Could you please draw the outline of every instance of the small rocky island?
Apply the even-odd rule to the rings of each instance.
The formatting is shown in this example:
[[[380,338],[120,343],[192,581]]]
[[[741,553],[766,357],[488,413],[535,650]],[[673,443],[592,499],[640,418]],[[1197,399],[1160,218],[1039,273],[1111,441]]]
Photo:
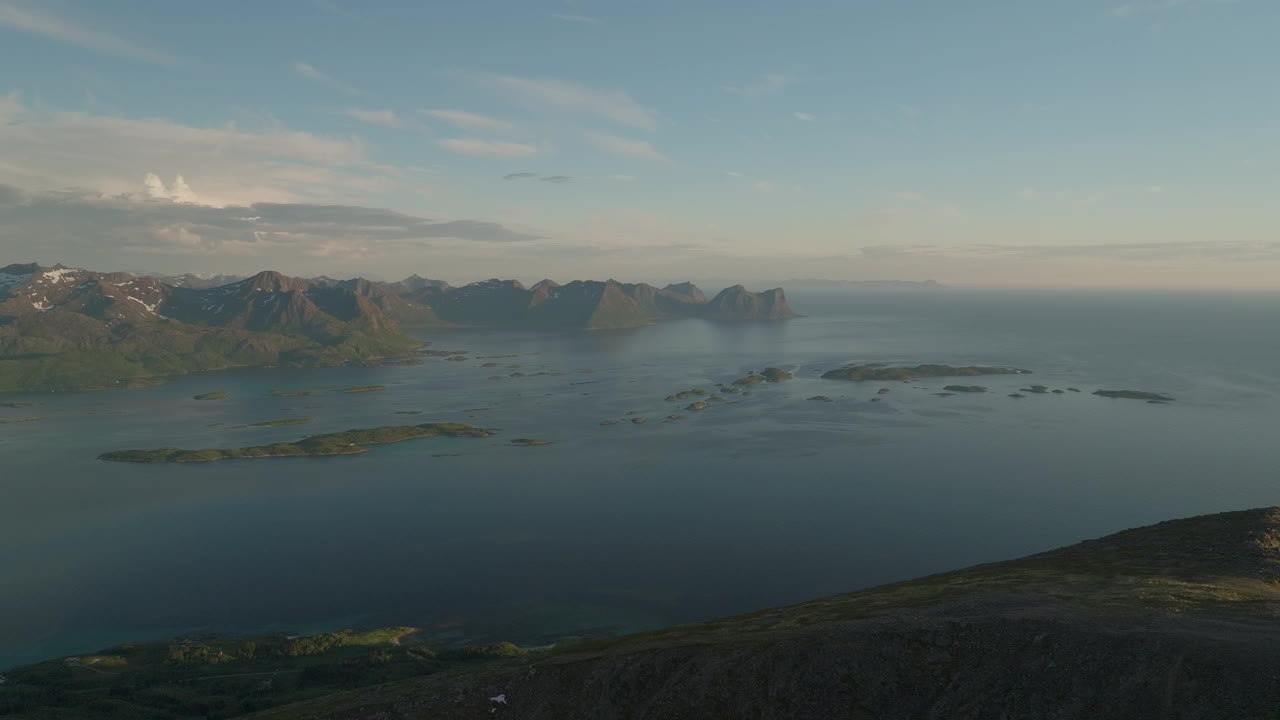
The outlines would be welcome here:
[[[1172,402],[1176,399],[1165,395],[1145,391],[1125,390],[1096,390],[1091,394],[1103,397],[1111,398],[1126,399],[1145,400],[1151,402]]]
[[[988,387],[973,385],[972,386],[958,385],[948,385],[943,388],[944,391],[954,393],[958,393],[962,392],[967,393],[984,393],[988,392]]]
[[[226,459],[247,459],[281,457],[319,457],[362,454],[368,452],[368,445],[395,443],[415,439],[439,436],[454,437],[489,437],[497,431],[456,423],[431,423],[411,426],[387,426],[370,429],[358,429],[311,436],[295,442],[285,442],[239,448],[190,450],[175,448],[164,448],[149,450],[122,450],[103,453],[98,459],[109,461],[149,463],[172,463],[209,462]]]
[[[936,377],[965,377],[985,375],[1014,375],[1029,374],[1030,370],[1002,367],[970,366],[953,366],[934,364],[925,364],[912,367],[898,367],[888,366],[882,363],[853,365],[829,371],[821,375],[822,379],[854,381],[907,381],[919,378]]]

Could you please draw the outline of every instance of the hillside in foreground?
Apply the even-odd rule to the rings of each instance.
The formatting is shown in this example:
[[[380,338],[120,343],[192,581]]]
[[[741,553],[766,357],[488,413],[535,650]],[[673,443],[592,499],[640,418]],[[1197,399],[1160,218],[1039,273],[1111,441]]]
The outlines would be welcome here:
[[[417,720],[431,718],[935,718],[939,719],[1038,718],[1269,718],[1280,709],[1280,627],[1280,507],[1193,517],[1127,531],[1049,552],[790,606],[619,638],[528,650],[509,644],[438,648],[410,627],[296,636],[192,636],[161,643],[127,645],[11,670],[0,688],[0,715],[28,718],[228,718],[248,715],[263,720]]]
[[[1188,518],[1128,531],[1033,556],[781,608],[561,650],[379,687],[352,691],[261,713],[262,720],[322,719],[531,718],[933,718],[953,720],[988,718],[1275,718],[1280,707],[1280,625],[1280,509],[1272,508]]]

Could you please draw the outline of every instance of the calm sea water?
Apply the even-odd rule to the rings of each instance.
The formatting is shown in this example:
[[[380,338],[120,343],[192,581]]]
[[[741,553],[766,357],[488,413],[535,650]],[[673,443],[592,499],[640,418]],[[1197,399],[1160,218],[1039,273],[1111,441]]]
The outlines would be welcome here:
[[[951,291],[925,294],[794,295],[793,304],[808,317],[780,324],[729,326],[687,321],[617,332],[555,334],[482,331],[433,332],[435,347],[518,357],[495,360],[541,376],[491,381],[516,369],[433,359],[421,366],[307,371],[259,370],[189,377],[145,391],[5,397],[40,403],[35,409],[0,409],[0,419],[44,414],[40,422],[0,425],[0,666],[190,631],[315,630],[386,623],[423,626],[438,643],[503,639],[534,643],[576,634],[632,631],[784,603],[1041,550],[1164,518],[1279,503],[1280,295],[1013,293]],[[502,429],[494,439],[418,440],[347,458],[258,460],[184,466],[111,464],[94,460],[101,451],[121,448],[239,446],[352,427],[459,420]],[[936,397],[943,379],[896,385],[878,404],[869,402],[881,385],[819,381],[820,372],[850,361],[989,363],[1031,368],[1035,382],[1085,393],[1007,398],[1027,378],[983,378],[991,395]],[[662,397],[679,390],[730,380],[769,364],[796,370],[797,379],[668,424],[660,420],[679,408]],[[1097,387],[1167,391],[1179,402],[1164,406],[1090,396]],[[270,398],[270,389],[328,389],[385,383],[385,392]],[[231,425],[302,415],[316,420],[304,427],[233,429]],[[514,448],[504,442],[525,435],[554,440],[548,447]],[[630,411],[648,417],[647,424],[598,425]],[[199,403],[190,396],[217,389],[234,393],[230,400]]]

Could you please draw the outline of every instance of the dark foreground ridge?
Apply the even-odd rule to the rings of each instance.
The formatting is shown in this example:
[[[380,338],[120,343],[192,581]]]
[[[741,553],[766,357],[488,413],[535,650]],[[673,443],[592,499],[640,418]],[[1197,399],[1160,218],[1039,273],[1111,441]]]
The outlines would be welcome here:
[[[1280,705],[1280,629],[1274,620],[1280,604],[1280,508],[1218,514],[1166,522],[1024,558],[746,615],[497,661],[483,666],[335,694],[255,715],[261,719],[400,720],[436,718],[903,718],[1232,718],[1274,718]]]

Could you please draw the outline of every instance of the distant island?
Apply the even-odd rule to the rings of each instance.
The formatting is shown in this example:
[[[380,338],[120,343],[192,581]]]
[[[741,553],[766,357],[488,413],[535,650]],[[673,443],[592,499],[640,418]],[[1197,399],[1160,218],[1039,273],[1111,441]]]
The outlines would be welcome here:
[[[295,442],[276,443],[268,445],[226,449],[209,449],[191,450],[175,448],[164,448],[149,450],[122,450],[103,453],[98,459],[109,461],[146,463],[176,463],[209,462],[227,459],[246,459],[292,457],[317,457],[361,454],[367,452],[369,445],[386,444],[436,436],[457,437],[487,437],[493,435],[495,431],[459,423],[433,423],[407,426],[387,426],[370,429],[355,429],[342,432],[314,435]]]
[[[575,281],[562,285],[546,279],[527,289],[516,280],[489,280],[459,287],[415,275],[395,283],[325,278],[301,279],[269,271],[217,286],[226,276],[155,277],[32,264],[13,264],[0,268],[0,392],[98,389],[153,384],[173,375],[238,367],[375,365],[418,355],[444,355],[461,362],[460,352],[427,350],[401,328],[473,326],[527,329],[613,329],[635,327],[666,319],[697,318],[727,322],[780,320],[796,316],[780,287],[756,294],[737,284],[709,298],[691,282],[662,287],[606,281]]]
[[[1011,375],[1030,374],[1029,370],[1002,367],[968,366],[957,367],[937,364],[928,364],[911,367],[894,367],[879,363],[854,365],[828,371],[821,376],[822,379],[828,379],[854,381],[902,381],[930,377],[965,377],[985,375]],[[969,387],[953,386],[962,387],[962,391],[970,391],[979,392],[984,390],[970,390]],[[980,386],[970,386],[976,388]]]
[[[1156,393],[1143,391],[1127,390],[1096,390],[1091,394],[1109,398],[1128,399],[1145,400],[1151,402],[1173,402],[1174,398]]]

